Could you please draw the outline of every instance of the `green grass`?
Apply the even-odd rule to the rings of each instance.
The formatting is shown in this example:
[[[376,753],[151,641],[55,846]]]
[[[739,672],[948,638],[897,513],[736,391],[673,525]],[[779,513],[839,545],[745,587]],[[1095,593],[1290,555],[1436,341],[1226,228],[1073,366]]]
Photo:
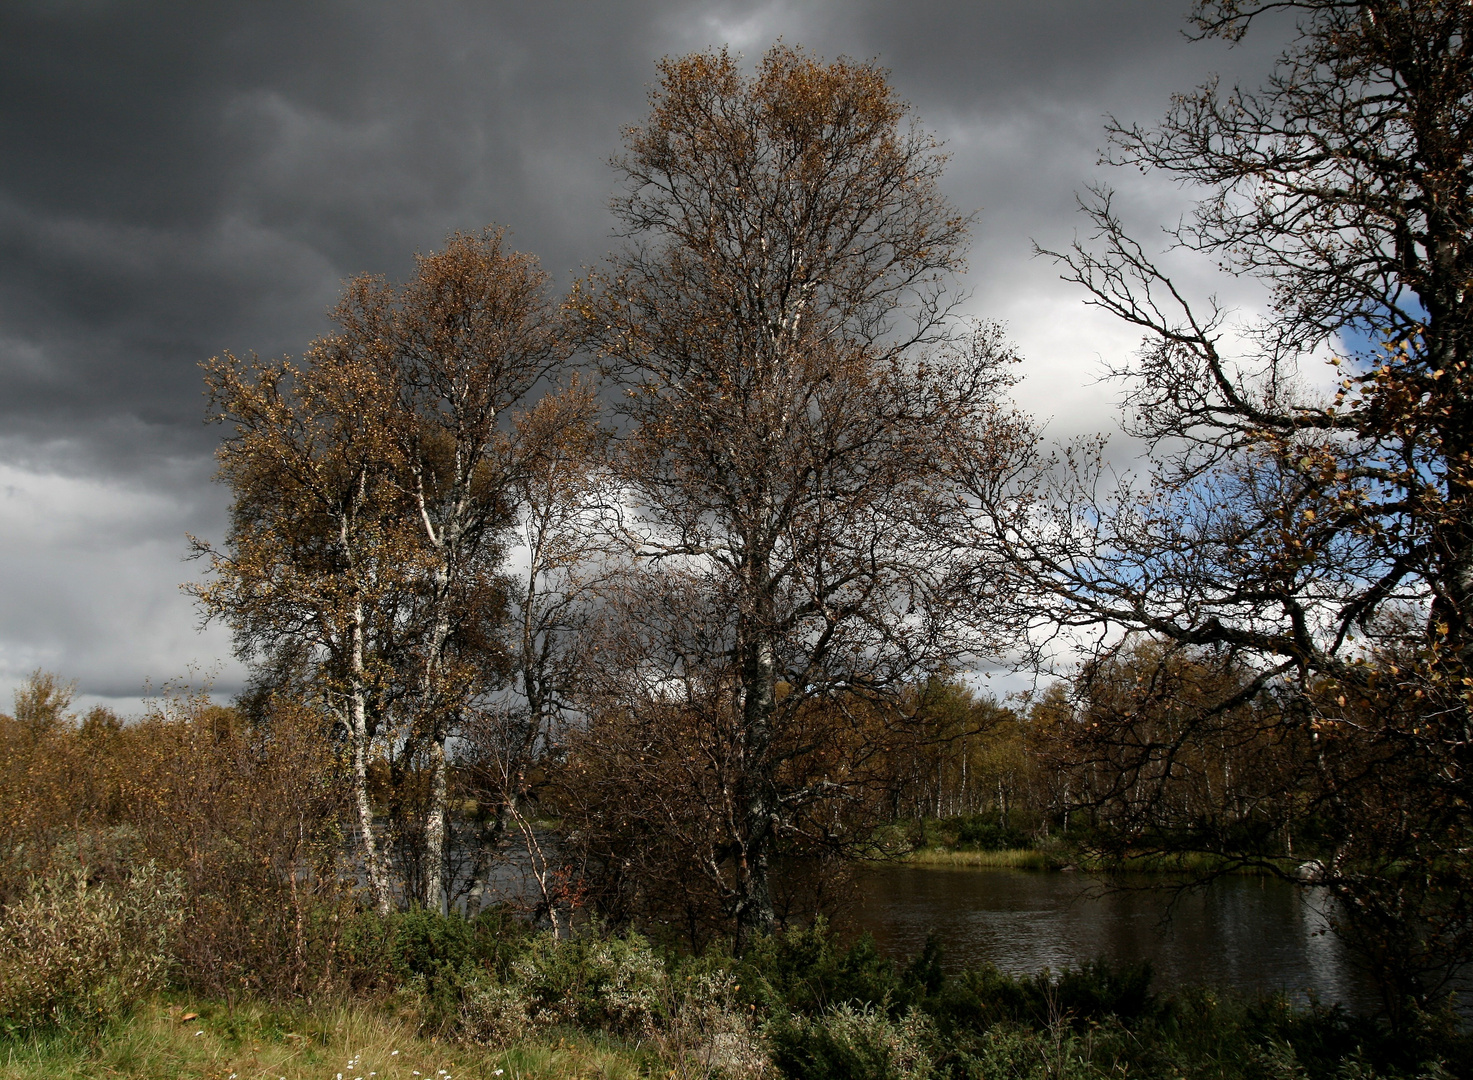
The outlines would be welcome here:
[[[230,1006],[215,1002],[192,1006],[155,1002],[93,1034],[51,1033],[0,1042],[0,1080],[55,1080],[104,1077],[149,1080],[178,1077],[205,1080],[333,1080],[340,1074],[344,1080],[545,1080],[574,1077],[628,1080],[647,1074],[649,1064],[627,1046],[579,1035],[520,1043],[504,1050],[481,1049],[415,1035],[416,1022],[371,1005],[327,1005],[314,1008],[279,1008],[253,1003]]]

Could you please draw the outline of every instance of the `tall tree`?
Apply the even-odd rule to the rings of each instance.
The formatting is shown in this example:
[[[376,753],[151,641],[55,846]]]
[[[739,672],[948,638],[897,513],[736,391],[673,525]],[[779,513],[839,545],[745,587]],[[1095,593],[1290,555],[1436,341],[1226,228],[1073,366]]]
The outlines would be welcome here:
[[[626,436],[615,462],[631,506],[624,533],[637,557],[657,563],[680,587],[644,589],[644,598],[668,593],[691,610],[651,618],[666,627],[697,620],[692,639],[651,657],[703,712],[717,701],[728,714],[713,727],[728,732],[729,815],[709,844],[724,876],[726,909],[743,938],[773,925],[770,861],[798,806],[845,795],[844,785],[783,767],[816,749],[803,733],[809,703],[839,692],[888,694],[919,670],[953,661],[971,645],[950,602],[952,562],[929,528],[952,508],[940,447],[988,436],[1008,353],[994,331],[948,343],[949,279],[961,262],[968,221],[947,204],[937,185],[944,158],[873,64],[822,62],[798,50],[777,45],[748,78],[725,51],[662,61],[647,123],[626,133],[627,153],[616,162],[628,185],[613,207],[634,242],[577,300],[612,372],[625,386]]]
[[[1473,269],[1473,8],[1450,0],[1202,0],[1193,13],[1198,32],[1237,40],[1268,11],[1297,12],[1297,33],[1270,81],[1258,92],[1208,85],[1177,98],[1159,128],[1111,125],[1116,162],[1166,174],[1204,193],[1194,214],[1170,232],[1174,242],[1268,285],[1271,311],[1259,324],[1237,327],[1213,301],[1195,304],[1124,227],[1103,188],[1087,206],[1095,237],[1057,257],[1093,303],[1145,332],[1138,362],[1115,373],[1128,382],[1127,426],[1154,449],[1152,474],[1111,492],[1088,450],[1057,463],[1039,460],[1035,487],[1020,498],[988,495],[995,537],[1012,553],[1016,587],[1040,618],[1101,632],[1140,629],[1186,652],[1181,660],[1161,658],[1163,673],[1220,649],[1224,695],[1196,709],[1199,724],[1225,724],[1255,694],[1283,694],[1285,707],[1255,714],[1308,732],[1297,781],[1334,829],[1321,880],[1340,893],[1346,926],[1395,928],[1397,948],[1372,948],[1393,1010],[1406,1000],[1426,1001],[1450,966],[1469,958],[1473,934],[1467,903],[1470,716],[1466,694],[1473,661],[1473,306],[1466,291]],[[1180,738],[1133,740],[1141,726],[1120,726],[1122,767],[1169,785]],[[1300,365],[1333,351],[1338,389],[1318,396],[1296,377]]]
[[[217,418],[236,428],[220,449],[221,477],[236,493],[231,532],[223,552],[199,545],[211,558],[215,580],[196,591],[209,614],[230,620],[242,652],[306,647],[328,694],[341,685],[359,780],[360,824],[378,904],[388,905],[387,871],[376,866],[365,768],[371,742],[386,719],[397,719],[400,760],[429,770],[420,901],[445,907],[446,742],[470,701],[494,689],[504,672],[501,565],[511,516],[517,455],[509,412],[568,351],[561,323],[534,258],[506,250],[499,230],[478,236],[452,235],[444,251],[418,258],[416,276],[401,288],[368,276],[353,280],[334,315],[340,329],[315,344],[303,365],[242,363],[230,357],[210,365],[209,381]]]
[[[316,689],[341,726],[350,750],[356,812],[368,883],[378,910],[387,913],[393,900],[390,876],[375,830],[368,781],[373,742],[386,715],[392,682],[390,658],[397,653],[398,608],[410,587],[406,574],[414,539],[402,527],[407,506],[389,478],[395,461],[383,434],[394,398],[375,373],[352,357],[318,345],[300,366],[286,359],[274,364],[223,356],[205,367],[214,419],[233,426],[218,452],[220,480],[232,490],[231,522],[224,549],[193,539],[196,554],[210,559],[212,580],[192,588],[207,618],[223,618],[231,624],[238,653],[248,659],[289,653],[302,657],[312,670]]]
[[[422,750],[430,776],[425,822],[423,903],[444,910],[447,903],[446,861],[447,741],[470,702],[502,680],[507,660],[499,623],[505,607],[501,567],[514,517],[516,477],[521,467],[510,411],[570,353],[560,313],[547,296],[546,277],[534,257],[506,250],[502,231],[488,230],[479,236],[452,235],[443,251],[417,257],[416,276],[398,289],[372,278],[355,280],[336,316],[341,328],[330,346],[375,367],[397,396],[385,429],[397,467],[391,478],[408,506],[414,533],[417,583],[410,655],[416,672],[405,688],[415,714],[409,729],[410,750]]]

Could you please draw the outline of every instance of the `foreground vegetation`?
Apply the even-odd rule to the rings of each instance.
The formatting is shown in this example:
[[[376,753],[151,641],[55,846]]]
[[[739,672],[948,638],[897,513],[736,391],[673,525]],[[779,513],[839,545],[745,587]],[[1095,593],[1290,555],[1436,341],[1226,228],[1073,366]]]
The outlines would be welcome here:
[[[10,1080],[107,1076],[146,1078],[172,1077],[328,1079],[338,1074],[408,1080],[414,1077],[522,1078],[526,1080],[578,1076],[624,1077],[641,1075],[639,1058],[620,1047],[585,1038],[527,1041],[502,1052],[418,1035],[415,1025],[378,1006],[333,1004],[315,1008],[274,1006],[261,1002],[210,1002],[186,1006],[159,997],[97,1031],[51,1031],[0,1042],[0,1077]]]
[[[996,1078],[1143,1076],[1216,1078],[1473,1076],[1473,1042],[1448,1015],[1423,1018],[1412,1034],[1390,1039],[1384,1028],[1323,1007],[1297,1008],[1280,999],[1240,1000],[1198,990],[1163,996],[1151,992],[1149,969],[1089,965],[1079,970],[1014,979],[990,968],[947,974],[933,945],[903,967],[878,954],[867,937],[844,949],[822,925],[757,940],[740,959],[718,949],[698,958],[660,951],[637,936],[611,935],[589,926],[571,940],[533,932],[497,912],[470,921],[417,911],[386,919],[362,913],[358,930],[385,947],[360,957],[360,976],[374,974],[374,990],[279,1004],[259,995],[198,1000],[181,987],[190,973],[176,970],[171,985],[115,999],[108,1014],[97,1013],[95,1001],[64,988],[52,997],[43,1022],[0,1036],[0,1078],[79,1076],[256,1078],[261,1077],[597,1077]],[[11,990],[0,986],[0,1016],[16,1016]]]
[[[569,878],[557,920],[538,907],[490,906],[470,918],[413,907],[381,913],[359,885],[342,826],[350,811],[334,747],[311,710],[271,706],[255,717],[187,695],[161,701],[150,715],[124,726],[105,713],[70,716],[63,685],[38,677],[0,727],[0,1076],[403,1077],[503,1076],[856,1077],[1103,1077],[1107,1074],[1196,1077],[1471,1076],[1468,1045],[1448,1013],[1420,1011],[1392,1029],[1330,1010],[1219,998],[1208,991],[1154,995],[1147,971],[1096,967],[1019,979],[991,970],[945,973],[936,949],[899,966],[864,940],[848,946],[808,914],[734,952],[727,937],[682,950],[683,929],[651,915],[619,926],[602,925]],[[947,842],[960,855],[1002,857],[1023,811],[1009,819],[986,813],[923,825],[922,840]]]

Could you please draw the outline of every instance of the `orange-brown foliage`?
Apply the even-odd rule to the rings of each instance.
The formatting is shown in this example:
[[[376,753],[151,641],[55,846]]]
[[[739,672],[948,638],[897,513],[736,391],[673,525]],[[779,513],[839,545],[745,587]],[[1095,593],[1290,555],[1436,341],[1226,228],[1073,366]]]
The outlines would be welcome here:
[[[334,928],[354,885],[341,872],[343,841],[340,825],[348,793],[322,716],[287,701],[273,701],[262,720],[250,722],[237,709],[215,705],[204,694],[178,694],[159,699],[142,719],[125,724],[101,708],[80,719],[67,711],[71,691],[51,676],[38,673],[18,695],[15,716],[0,715],[0,907],[17,902],[33,879],[80,864],[98,879],[118,878],[145,861],[182,874],[186,885],[187,921],[176,947],[186,979],[214,991],[243,985],[276,991],[300,991],[331,978],[336,940]]]

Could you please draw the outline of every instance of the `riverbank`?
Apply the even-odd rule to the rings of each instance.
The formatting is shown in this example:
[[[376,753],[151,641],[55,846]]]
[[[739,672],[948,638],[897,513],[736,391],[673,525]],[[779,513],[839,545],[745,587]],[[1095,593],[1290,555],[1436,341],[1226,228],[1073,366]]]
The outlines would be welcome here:
[[[1242,876],[1275,876],[1267,866],[1234,864],[1209,856],[1196,854],[1168,857],[1142,857],[1123,862],[1109,862],[1081,853],[1052,848],[1015,848],[995,850],[951,849],[938,847],[917,850],[903,857],[903,863],[921,866],[949,866],[991,869],[1045,870],[1117,875],[1168,875],[1198,877],[1227,874]],[[1292,877],[1292,865],[1285,873]]]
[[[904,863],[921,866],[949,866],[993,869],[1054,870],[1072,868],[1068,863],[1060,861],[1054,853],[1035,848],[1019,848],[996,850],[972,850],[935,847],[913,851],[903,859]]]
[[[1292,877],[1301,861],[1285,858],[1278,867],[1263,863],[1249,865],[1204,853],[1146,854],[1124,859],[1107,859],[1076,842],[1070,834],[1043,834],[1006,823],[995,815],[979,814],[969,816],[901,822],[884,827],[877,836],[878,845],[910,865],[1002,869],[1079,871],[1092,874],[1144,874],[1204,878],[1225,874]]]

